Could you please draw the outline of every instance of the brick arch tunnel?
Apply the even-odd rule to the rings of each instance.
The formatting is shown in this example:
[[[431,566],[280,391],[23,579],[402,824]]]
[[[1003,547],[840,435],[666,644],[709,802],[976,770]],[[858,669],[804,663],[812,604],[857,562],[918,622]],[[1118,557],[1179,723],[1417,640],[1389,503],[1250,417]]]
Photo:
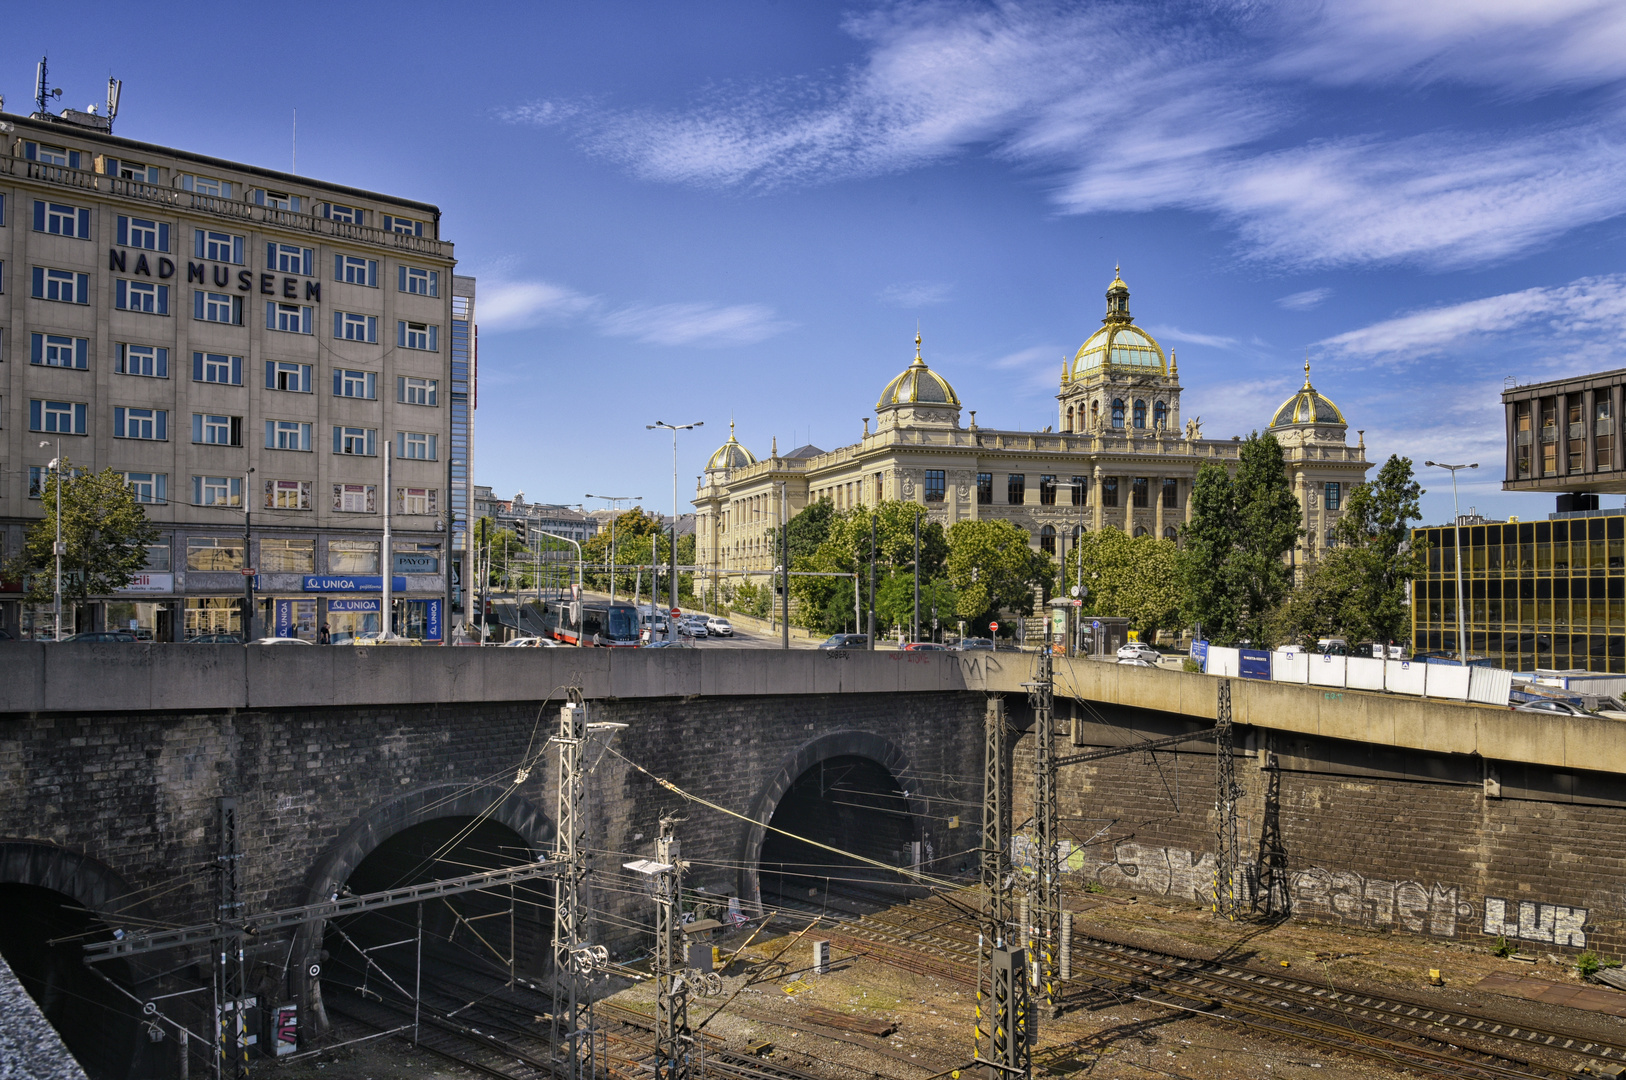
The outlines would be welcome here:
[[[101,976],[82,962],[81,944],[112,939],[112,927],[126,920],[145,922],[144,908],[123,878],[100,862],[52,844],[22,840],[0,840],[0,953],[91,1080],[140,1080],[167,1075],[174,1063],[164,1058],[165,1047],[150,1041],[137,999],[151,991],[153,973],[131,960],[108,961],[97,965]]]
[[[301,984],[308,1012],[318,1027],[350,999],[367,998],[393,1007],[402,1004],[415,976],[419,908],[422,912],[424,988],[439,993],[483,985],[509,974],[540,975],[549,961],[553,899],[551,882],[538,881],[498,890],[479,891],[362,913],[313,927],[296,942],[296,953],[307,957]],[[554,829],[535,806],[511,790],[479,785],[439,784],[398,797],[364,814],[328,849],[307,880],[306,903],[319,902],[335,894],[363,894],[535,861],[551,847]]]
[[[746,834],[740,873],[741,896],[760,907],[766,896],[808,903],[861,881],[895,885],[905,879],[849,855],[856,855],[892,866],[907,866],[916,858],[914,844],[924,839],[925,802],[909,789],[914,773],[905,752],[890,740],[868,732],[851,730],[828,733],[806,744],[785,760],[756,797]]]

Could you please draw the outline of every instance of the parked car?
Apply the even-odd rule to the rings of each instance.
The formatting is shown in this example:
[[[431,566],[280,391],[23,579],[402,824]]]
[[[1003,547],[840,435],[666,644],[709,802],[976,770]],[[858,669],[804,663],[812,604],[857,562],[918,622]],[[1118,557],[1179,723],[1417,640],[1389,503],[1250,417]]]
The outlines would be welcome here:
[[[1134,666],[1148,668],[1154,668],[1158,666],[1155,662],[1150,661],[1140,657],[1125,657],[1117,660],[1116,664],[1127,666]]]
[[[300,638],[292,637],[277,637],[273,636],[254,640],[251,644],[260,645],[312,645],[313,643]]]
[[[74,634],[62,639],[63,643],[132,643],[136,640],[134,635],[127,631],[93,631]]]
[[[535,636],[519,637],[504,643],[499,647],[513,648],[518,647],[543,648],[550,648],[557,647],[558,643],[551,639]]]
[[[695,638],[707,638],[708,634],[706,619],[700,616],[685,616],[679,620],[679,630],[680,634]]]
[[[687,641],[680,638],[676,640],[661,640],[647,643],[642,646],[644,648],[655,648],[659,649],[670,648],[694,649],[693,641]]]
[[[706,619],[706,627],[709,634],[714,636],[731,637],[734,633],[731,623],[725,618],[718,616],[712,616]]]
[[[346,641],[336,642],[333,644],[359,646],[373,646],[392,645],[421,646],[422,642],[417,639],[409,638],[396,634],[392,634],[387,637],[381,632],[368,632],[356,635]]]
[[[1350,648],[1347,639],[1340,637],[1330,637],[1317,640],[1317,651],[1323,655],[1346,656],[1350,655]]]
[[[995,646],[993,640],[988,638],[966,638],[961,640],[955,648],[958,651],[995,651]]]
[[[1551,715],[1574,716],[1587,716],[1591,715],[1583,709],[1570,703],[1556,700],[1537,700],[1517,703],[1511,708],[1515,711],[1545,713]]]
[[[653,618],[653,626],[656,633],[663,636],[667,633],[668,625],[668,617],[663,614],[656,614]],[[646,631],[652,626],[652,618],[648,613],[641,616],[641,625]]]
[[[1143,642],[1130,641],[1119,648],[1116,655],[1119,660],[1129,660],[1136,659],[1148,661],[1151,665],[1155,665],[1159,662],[1160,654],[1151,646]]]
[[[863,649],[867,647],[868,641],[867,635],[855,633],[839,633],[833,635],[817,647],[821,649]]]
[[[214,633],[212,634],[203,634],[187,639],[187,643],[196,644],[243,644],[241,635],[230,633]]]
[[[948,651],[946,646],[933,642],[912,642],[903,646],[903,651]]]

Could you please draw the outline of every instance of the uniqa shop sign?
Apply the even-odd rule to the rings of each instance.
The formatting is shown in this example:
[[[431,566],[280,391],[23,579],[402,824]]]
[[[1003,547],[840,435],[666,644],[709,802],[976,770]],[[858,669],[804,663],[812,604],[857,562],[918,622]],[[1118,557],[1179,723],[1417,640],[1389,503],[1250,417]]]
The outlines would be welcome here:
[[[308,575],[303,577],[303,591],[310,593],[343,593],[382,592],[382,576],[332,576]],[[406,577],[397,575],[392,578],[392,590],[402,592],[406,591]]]

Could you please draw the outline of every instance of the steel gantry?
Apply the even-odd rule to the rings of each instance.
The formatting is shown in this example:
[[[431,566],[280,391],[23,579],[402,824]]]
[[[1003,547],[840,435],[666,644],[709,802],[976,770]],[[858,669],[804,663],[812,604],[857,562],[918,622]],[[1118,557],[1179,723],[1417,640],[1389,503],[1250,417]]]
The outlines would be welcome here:
[[[985,714],[985,748],[981,851],[981,890],[988,905],[979,934],[979,962],[974,1034],[974,1060],[1004,1077],[1032,1075],[1029,1053],[1026,959],[1022,948],[1011,948],[1010,859],[1011,825],[1010,738],[1002,696],[989,697]]]
[[[1060,871],[1057,854],[1060,841],[1055,734],[1052,658],[1048,648],[1038,654],[1038,678],[1027,686],[1034,711],[1034,861],[1035,879],[1028,906],[1031,924],[1023,930],[1030,938],[1035,961],[1034,989],[1040,993],[1046,1015],[1054,1016],[1058,995],[1058,956],[1061,918]]]
[[[556,798],[557,830],[552,861],[556,871],[553,942],[556,1043],[565,1080],[594,1080],[596,1069],[592,1001],[588,991],[595,971],[608,959],[606,949],[587,943],[588,902],[584,888],[588,871],[585,804],[586,786],[585,750],[592,730],[625,726],[588,723],[588,706],[575,689],[570,700],[561,708],[558,732],[552,740],[557,749],[559,779]]]
[[[655,1075],[658,1080],[689,1080],[692,1036],[688,1023],[689,984],[684,971],[686,960],[683,950],[681,918],[681,891],[682,869],[680,846],[674,834],[675,818],[662,816],[657,844],[657,861],[662,867],[656,875],[657,904],[656,953],[657,997]]]
[[[1233,921],[1243,914],[1244,894],[1240,863],[1237,812],[1237,803],[1241,790],[1236,780],[1233,736],[1231,683],[1229,679],[1220,679],[1215,729],[1216,791],[1216,854],[1213,910],[1217,915]]]

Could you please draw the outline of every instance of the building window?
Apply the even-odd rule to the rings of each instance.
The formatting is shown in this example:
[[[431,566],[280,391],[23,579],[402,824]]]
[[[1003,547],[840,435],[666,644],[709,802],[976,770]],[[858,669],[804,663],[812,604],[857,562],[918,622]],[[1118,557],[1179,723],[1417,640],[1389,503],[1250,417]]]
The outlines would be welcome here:
[[[1053,526],[1045,525],[1040,529],[1040,549],[1043,553],[1054,556],[1056,552],[1056,531]]]
[[[242,507],[242,477],[193,476],[193,501],[195,505],[207,507]]]
[[[137,502],[153,504],[166,502],[167,473],[147,473],[125,472],[122,474],[128,488]],[[167,556],[168,548],[164,546],[163,550]]]
[[[399,291],[408,293],[434,297],[438,297],[438,271],[402,265],[398,267]]]
[[[187,569],[198,571],[233,571],[244,567],[244,548],[242,539],[235,537],[187,537]],[[214,505],[206,502],[199,505]],[[193,478],[197,480],[210,478]]]
[[[333,539],[328,542],[328,572],[338,574],[374,574],[379,572],[379,561],[380,545],[378,541]],[[371,499],[367,504],[371,511]]]
[[[91,209],[35,200],[34,205],[34,230],[50,234],[90,240]]]
[[[141,282],[118,279],[116,283],[115,307],[119,309],[159,315],[168,315],[169,286],[152,282]]]
[[[366,210],[360,208],[338,204],[324,203],[316,204],[316,210],[319,215],[330,220],[351,224],[360,225],[365,225]]]
[[[1074,407],[1070,405],[1066,409],[1065,431],[1069,433],[1074,432]]]
[[[23,155],[26,160],[33,161],[46,165],[76,169],[81,167],[81,151],[28,141],[23,142]]]
[[[946,470],[925,469],[924,498],[925,502],[944,502],[946,495]]]
[[[123,374],[158,378],[168,378],[168,348],[119,343],[116,364],[116,371]]]
[[[52,334],[32,333],[30,362],[35,365],[83,369],[88,367],[88,339],[84,339]]]
[[[1055,475],[1041,475],[1039,487],[1039,499],[1041,505],[1054,505],[1056,501],[1057,487]]]
[[[292,362],[267,360],[265,364],[265,388],[280,391],[310,393],[311,365]]]
[[[1149,533],[1148,529],[1144,526],[1136,526],[1133,531],[1133,536],[1136,538],[1146,537]]]
[[[1335,530],[1329,527],[1325,532],[1325,549],[1331,551],[1337,547],[1337,539]]]
[[[1516,402],[1515,413],[1516,478],[1527,478],[1531,476],[1531,462],[1533,438],[1533,428],[1530,401]]]
[[[1164,401],[1157,401],[1154,406],[1153,415],[1154,427],[1159,430],[1166,430],[1167,426],[1168,407]]]
[[[333,484],[333,511],[355,513],[376,513],[376,487],[372,485],[344,484]]]
[[[335,311],[334,316],[334,338],[340,340],[348,340],[372,343],[377,343],[377,318],[373,316]]]
[[[396,511],[403,514],[418,515],[434,514],[438,512],[438,489],[402,487],[397,489]]]
[[[307,422],[272,420],[265,420],[265,447],[269,449],[307,451],[311,451],[311,424]]]
[[[285,538],[261,538],[257,568],[263,573],[296,573],[309,574],[315,572],[315,543],[313,539]],[[308,490],[309,483],[293,481],[274,481],[267,483],[291,484]],[[268,501],[267,508],[282,509],[309,509],[307,497],[305,506],[271,506]]]
[[[1116,508],[1119,504],[1118,497],[1119,477],[1102,477],[1102,507]]]
[[[1165,509],[1178,509],[1178,480],[1174,478],[1164,478],[1162,482],[1162,504]]]
[[[1145,508],[1149,506],[1149,479],[1144,477],[1137,477],[1132,479],[1132,506],[1136,508]]]
[[[105,162],[105,173],[121,180],[156,185],[162,182],[158,167],[145,165],[125,159],[107,158]]]
[[[376,373],[362,371],[335,369],[333,379],[333,396],[356,398],[372,400],[376,398]]]
[[[1567,467],[1570,474],[1581,473],[1584,469],[1585,441],[1584,420],[1582,407],[1583,403],[1579,394],[1571,394],[1567,408],[1567,418],[1568,456]]]
[[[993,473],[977,473],[977,493],[976,500],[979,505],[988,505],[993,503]]]
[[[1144,429],[1146,426],[1146,404],[1144,400],[1136,399],[1133,405],[1133,425],[1135,429]]]
[[[229,199],[233,197],[233,187],[231,182],[208,177],[182,173],[180,178],[182,189],[202,195]]]
[[[266,329],[286,332],[308,334],[312,333],[312,307],[270,301],[266,302]]]
[[[302,204],[301,197],[284,192],[261,189],[249,189],[249,201],[272,210],[300,212]]]
[[[383,227],[385,231],[401,234],[419,236],[423,236],[423,222],[391,215],[382,215]]]
[[[217,262],[241,265],[244,263],[244,237],[212,230],[198,229],[195,232],[194,253],[195,257]],[[223,284],[218,279],[216,285]]]
[[[1086,477],[1075,475],[1070,478],[1070,485],[1071,505],[1076,506],[1087,506],[1088,481]]]
[[[1596,466],[1597,471],[1612,471],[1612,466],[1614,438],[1611,401],[1607,393],[1601,393],[1595,398],[1594,409],[1594,427]]]
[[[167,441],[167,411],[144,408],[114,407],[114,437],[158,441]]]
[[[428,324],[403,321],[398,323],[398,346],[411,349],[431,351],[438,351],[438,326]]]
[[[437,406],[438,394],[438,379],[398,377],[398,401],[409,404],[428,406]]]
[[[1557,471],[1557,432],[1556,401],[1552,398],[1541,399],[1541,414],[1540,437],[1542,449],[1542,471],[1544,475],[1554,475]]]
[[[267,241],[267,269],[287,274],[312,276],[314,249]]]
[[[333,452],[339,454],[366,456],[376,456],[376,429],[358,427],[336,426],[333,429]]]
[[[1090,412],[1090,425],[1092,429],[1098,427],[1099,423],[1099,400],[1091,401]]]
[[[128,217],[121,215],[117,217],[117,243],[121,246],[164,252],[169,252],[169,224],[147,219]]]
[[[286,480],[265,480],[264,485],[264,508],[269,509],[294,510],[310,510],[312,506],[312,483],[308,481]],[[262,568],[268,570],[274,569],[265,565],[262,556]],[[262,541],[262,554],[264,550],[264,541]]]
[[[192,443],[242,447],[242,418],[228,415],[200,414],[192,414]]]
[[[341,282],[377,288],[377,261],[354,256],[335,254],[335,279]]]
[[[1025,502],[1025,474],[1008,474],[1007,491],[1007,504],[1018,505]]]
[[[194,319],[232,325],[243,325],[242,297],[228,294],[194,291]]]
[[[1165,526],[1163,533],[1163,539],[1167,541],[1177,543],[1178,541],[1178,532],[1174,526]]]
[[[88,274],[37,266],[32,268],[32,296],[40,299],[67,303],[88,304]]]
[[[193,357],[193,381],[242,386],[242,357],[194,352]]]
[[[430,433],[398,432],[396,449],[398,458],[412,460],[437,460],[437,435]]]
[[[1115,429],[1123,429],[1125,426],[1125,409],[1124,402],[1120,399],[1115,399],[1112,404],[1112,427]]]
[[[30,430],[36,432],[83,435],[87,433],[88,421],[88,405],[84,403],[65,402],[42,400],[30,400]]]
[[[1325,508],[1329,511],[1338,511],[1341,506],[1341,484],[1337,482],[1326,482],[1324,488],[1324,500]]]

